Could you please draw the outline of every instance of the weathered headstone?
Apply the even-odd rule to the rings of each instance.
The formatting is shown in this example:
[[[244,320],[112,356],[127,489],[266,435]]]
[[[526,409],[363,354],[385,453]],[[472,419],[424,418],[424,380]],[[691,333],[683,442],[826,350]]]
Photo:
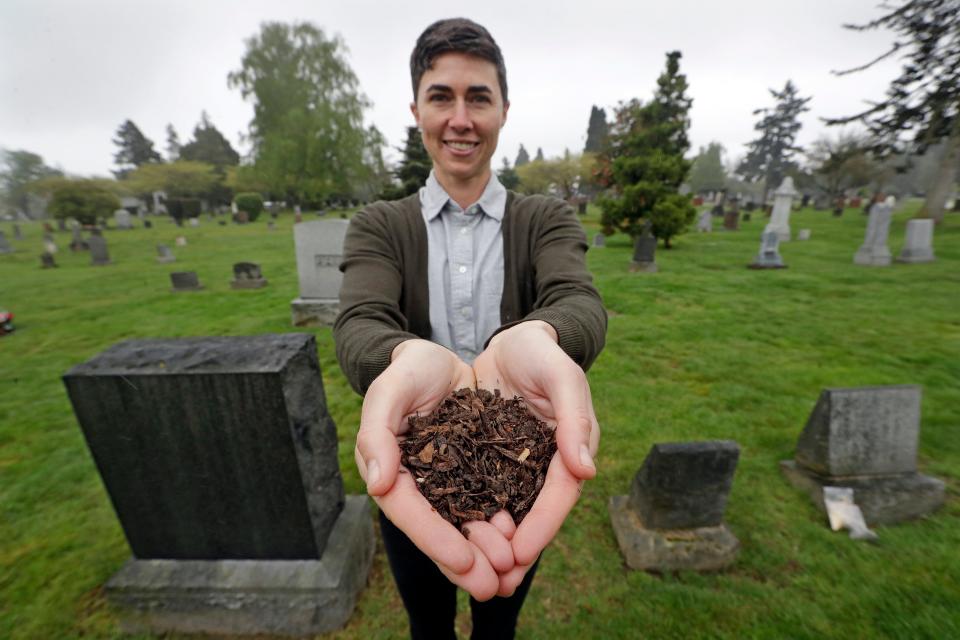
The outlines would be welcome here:
[[[144,227],[144,228],[149,229],[153,226],[151,221],[146,219],[143,221]]]
[[[194,217],[191,217],[189,222],[190,226],[195,228],[200,226],[200,222],[198,218]]]
[[[247,262],[241,262],[233,265],[234,278],[231,282],[231,288],[236,289],[257,289],[265,286],[269,283],[262,275],[261,268],[259,264]]]
[[[12,253],[14,250],[7,239],[4,232],[0,229],[0,254],[5,254]]]
[[[80,426],[134,556],[106,585],[105,593],[119,614],[123,632],[310,635],[331,631],[345,624],[367,579],[375,543],[367,497],[345,495],[338,465],[336,427],[328,413],[314,337],[305,333],[257,336],[123,341],[69,372],[63,377]]]
[[[239,211],[238,206],[235,201],[231,203],[231,214],[235,216]]]
[[[786,176],[778,189],[774,193],[774,203],[770,221],[765,230],[775,232],[781,242],[786,242],[790,240],[791,236],[789,224],[789,217],[791,212],[793,199],[797,194],[793,184],[793,178]]]
[[[158,255],[156,259],[158,263],[170,263],[176,261],[176,258],[173,254],[170,248],[167,245],[161,244],[156,245]]]
[[[118,230],[128,230],[133,229],[130,212],[125,209],[118,209],[114,211],[114,219]]]
[[[22,231],[20,225],[15,223],[13,226],[13,239],[18,240],[23,240]]]
[[[724,212],[723,219],[723,227],[725,231],[739,231],[739,223],[740,215],[737,210],[732,209]]]
[[[933,219],[912,219],[907,222],[905,244],[896,262],[913,263],[931,262],[935,260],[932,245],[934,223]]]
[[[585,215],[587,212],[587,208],[588,204],[586,200],[580,200],[578,203],[578,215]]]
[[[95,266],[101,266],[111,264],[106,241],[99,230],[94,230],[87,242],[91,256],[91,264]]]
[[[593,242],[592,246],[595,248],[605,248],[606,244],[605,242],[606,236],[601,232],[597,232],[593,238]]]
[[[187,272],[174,272],[170,274],[171,281],[173,286],[172,291],[175,292],[196,291],[204,289],[200,283],[196,272],[189,271]]]
[[[877,202],[871,206],[865,238],[864,242],[855,255],[854,264],[869,266],[885,266],[890,265],[892,257],[887,243],[893,208],[890,204]]]
[[[219,226],[227,226],[227,222],[223,220],[219,220],[218,223]]]
[[[294,224],[298,224],[302,222],[303,218],[302,213],[295,212]]]
[[[761,237],[761,246],[758,254],[747,268],[756,269],[778,269],[786,267],[779,253],[779,238],[777,233],[768,230],[763,233]]]
[[[295,326],[331,326],[339,311],[339,291],[343,277],[339,269],[343,253],[343,244],[350,221],[344,220],[322,220],[299,223],[293,227],[299,282],[300,296],[292,301],[292,321]]]
[[[798,441],[795,459],[781,462],[781,469],[792,484],[808,493],[819,508],[823,509],[823,486],[848,487],[854,489],[854,501],[861,509],[868,524],[892,523],[926,515],[943,505],[945,488],[942,481],[918,473],[916,464],[921,412],[921,387],[910,385],[898,386],[824,389]]]
[[[45,233],[43,237],[43,244],[45,252],[54,255],[58,252],[58,248],[53,235],[49,233]]]
[[[67,223],[66,219],[62,218],[57,218],[57,230],[60,232],[67,232]]]
[[[809,240],[811,237],[811,229],[801,229],[798,233],[798,240],[803,241]]]
[[[187,238],[184,236],[177,236],[175,239],[175,246],[182,247],[188,246],[187,245]]]
[[[233,216],[234,220],[237,224],[247,224],[249,221],[249,214],[245,211],[240,211]]]
[[[643,233],[634,240],[634,253],[631,264],[630,271],[635,272],[645,272],[654,273],[658,271],[658,267],[655,261],[655,253],[657,241],[656,237],[652,235],[652,227],[651,223],[648,219],[644,224]]]
[[[608,509],[619,546],[629,568],[662,571],[693,570],[718,570],[734,562],[740,543],[722,521],[739,456],[739,446],[733,441],[700,442],[655,444],[634,479],[629,496],[615,496],[610,499]]]
[[[43,269],[54,268],[58,267],[55,261],[53,253],[45,252],[40,255],[41,262],[41,266]]]
[[[712,232],[712,220],[713,216],[711,211],[709,209],[705,209],[699,213],[697,231],[700,232]]]
[[[89,250],[89,245],[83,238],[81,228],[78,226],[74,226],[72,230],[72,239],[69,246],[71,250],[75,252]]]
[[[277,229],[276,223],[272,220],[267,222],[267,227],[268,231],[276,231]]]

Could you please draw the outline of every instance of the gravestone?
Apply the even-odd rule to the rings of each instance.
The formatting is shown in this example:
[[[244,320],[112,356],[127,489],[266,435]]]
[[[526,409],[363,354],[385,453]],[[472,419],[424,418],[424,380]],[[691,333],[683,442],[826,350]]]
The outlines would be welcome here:
[[[198,218],[194,217],[191,217],[189,222],[190,226],[195,228],[200,226],[200,222]]]
[[[299,281],[299,297],[292,301],[292,321],[295,326],[332,326],[339,311],[339,293],[342,277],[339,267],[343,254],[343,243],[350,221],[337,219],[303,222],[294,226],[294,238]]]
[[[747,268],[756,269],[780,269],[786,267],[779,253],[779,239],[778,234],[772,231],[765,231],[761,237],[761,246],[758,254]]]
[[[219,220],[218,222],[219,226],[227,226],[227,225],[226,221],[222,220]]]
[[[643,233],[635,239],[634,246],[634,253],[630,269],[631,272],[645,272],[654,273],[658,271],[658,267],[655,262],[655,253],[657,241],[656,237],[652,235],[651,228],[653,228],[649,219],[644,224]]]
[[[739,231],[739,223],[740,215],[738,210],[732,209],[725,212],[723,218],[723,226],[725,231]]]
[[[792,177],[786,176],[780,186],[774,193],[774,203],[770,221],[765,230],[775,232],[781,242],[786,242],[790,240],[791,236],[789,221],[793,200],[797,193],[794,187]]]
[[[585,200],[580,200],[578,203],[578,214],[581,215],[585,215],[587,212],[587,201]]]
[[[156,245],[158,255],[156,259],[158,263],[170,263],[176,261],[176,258],[173,254],[170,248],[167,245],[161,244]]]
[[[807,492],[819,508],[823,509],[823,488],[827,485],[854,489],[854,501],[861,508],[867,524],[886,524],[924,516],[943,505],[945,488],[942,481],[918,473],[916,464],[921,414],[921,387],[912,385],[824,389],[799,438],[794,460],[781,461],[781,469],[791,484]]]
[[[247,212],[243,211],[240,211],[233,216],[235,223],[240,224],[247,224],[249,221],[249,216]]]
[[[267,222],[267,227],[268,231],[276,231],[277,227],[274,221],[273,222],[272,220]]]
[[[809,240],[811,237],[811,229],[801,229],[798,233],[798,240],[803,241]]]
[[[241,262],[233,265],[234,278],[230,284],[232,289],[256,289],[261,288],[267,285],[268,281],[263,278],[260,265],[255,263],[245,262]]]
[[[697,232],[712,232],[712,213],[708,208],[700,212],[698,219]]]
[[[601,232],[597,232],[593,238],[593,242],[592,246],[595,248],[605,248],[606,244],[605,245],[606,236]]]
[[[296,212],[295,211],[295,215],[294,224],[297,224],[302,223],[303,219],[302,213]]]
[[[175,246],[182,247],[188,246],[187,245],[187,238],[184,236],[177,236],[175,239]]]
[[[146,219],[143,221],[144,227],[144,228],[149,229],[153,228],[151,227],[153,226],[151,221]]]
[[[750,222],[752,218],[752,214],[748,212],[747,212],[743,214],[742,219],[743,222]]]
[[[72,252],[85,251],[89,249],[89,245],[83,238],[81,228],[78,226],[74,226],[72,230],[72,239],[69,246]]]
[[[12,253],[14,250],[7,239],[4,232],[0,229],[0,254],[5,254]]]
[[[54,255],[48,252],[43,252],[40,257],[41,261],[41,266],[43,269],[54,268],[58,267],[54,259]]]
[[[43,244],[45,252],[54,255],[58,252],[58,248],[54,239],[53,235],[49,233],[45,233],[43,237]]]
[[[173,292],[198,291],[204,289],[200,283],[196,272],[189,271],[187,272],[174,272],[170,274],[171,281],[173,286],[172,289]]]
[[[16,240],[23,240],[22,230],[19,224],[13,224],[13,238]]]
[[[60,232],[67,232],[67,223],[66,219],[62,218],[57,218],[57,230]]]
[[[231,214],[235,216],[239,211],[238,207],[235,201],[231,203]]]
[[[608,509],[619,546],[629,568],[658,571],[697,570],[701,571],[721,569],[734,562],[740,543],[722,521],[739,456],[739,446],[734,441],[706,441],[700,442],[655,444],[634,479],[629,496],[614,496],[609,500]]]
[[[125,209],[118,209],[114,211],[114,219],[118,230],[129,230],[133,229],[130,212]]]
[[[99,230],[95,229],[90,237],[87,241],[91,256],[91,264],[95,266],[101,266],[111,264],[106,241]]]
[[[933,262],[935,260],[932,245],[934,223],[933,219],[912,219],[907,222],[905,244],[896,262],[911,263]]]
[[[893,206],[886,202],[878,202],[871,205],[865,238],[864,242],[854,256],[854,263],[859,265],[872,266],[886,266],[891,264],[892,257],[887,244]]]
[[[373,528],[366,496],[345,496],[338,464],[336,427],[328,413],[314,337],[306,334],[134,340],[122,342],[69,371],[63,378],[81,429],[134,556],[106,583],[105,594],[119,615],[123,633],[164,632],[309,636],[338,629],[347,622],[368,576],[374,548]]]

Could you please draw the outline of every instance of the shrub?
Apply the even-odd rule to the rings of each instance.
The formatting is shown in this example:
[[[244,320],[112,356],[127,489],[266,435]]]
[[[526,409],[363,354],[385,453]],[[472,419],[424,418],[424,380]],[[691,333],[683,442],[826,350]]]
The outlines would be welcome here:
[[[194,198],[167,198],[166,205],[169,215],[179,223],[185,218],[195,218],[200,215],[202,206],[200,199]]]
[[[238,209],[247,213],[249,222],[255,222],[258,217],[263,210],[264,206],[264,202],[262,196],[258,193],[250,192],[237,193],[234,199]]]
[[[121,207],[121,203],[115,194],[103,186],[94,182],[86,180],[67,180],[56,186],[48,210],[54,217],[62,219],[74,218],[83,225],[95,225],[99,218],[107,218],[116,210]]]

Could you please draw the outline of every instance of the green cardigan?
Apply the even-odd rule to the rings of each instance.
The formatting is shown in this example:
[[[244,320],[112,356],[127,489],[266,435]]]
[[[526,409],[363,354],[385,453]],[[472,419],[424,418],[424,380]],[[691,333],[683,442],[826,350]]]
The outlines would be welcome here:
[[[333,328],[338,361],[353,388],[362,396],[375,378],[389,365],[392,351],[400,342],[415,338],[430,339],[427,235],[418,193],[400,200],[370,204],[352,218],[344,243],[344,257],[340,267],[344,275],[340,295],[340,311]],[[509,191],[502,226],[504,249],[504,283],[500,309],[501,325],[498,332],[525,320],[543,320],[557,330],[560,347],[586,371],[604,346],[607,318],[605,310],[585,264],[586,236],[571,207],[559,199],[537,195],[525,196]]]

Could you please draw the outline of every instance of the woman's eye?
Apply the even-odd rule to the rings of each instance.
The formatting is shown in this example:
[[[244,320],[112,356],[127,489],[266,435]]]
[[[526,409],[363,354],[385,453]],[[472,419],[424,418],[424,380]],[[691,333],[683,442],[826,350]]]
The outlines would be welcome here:
[[[449,97],[443,94],[434,94],[429,97],[430,102],[439,102],[446,101]]]

